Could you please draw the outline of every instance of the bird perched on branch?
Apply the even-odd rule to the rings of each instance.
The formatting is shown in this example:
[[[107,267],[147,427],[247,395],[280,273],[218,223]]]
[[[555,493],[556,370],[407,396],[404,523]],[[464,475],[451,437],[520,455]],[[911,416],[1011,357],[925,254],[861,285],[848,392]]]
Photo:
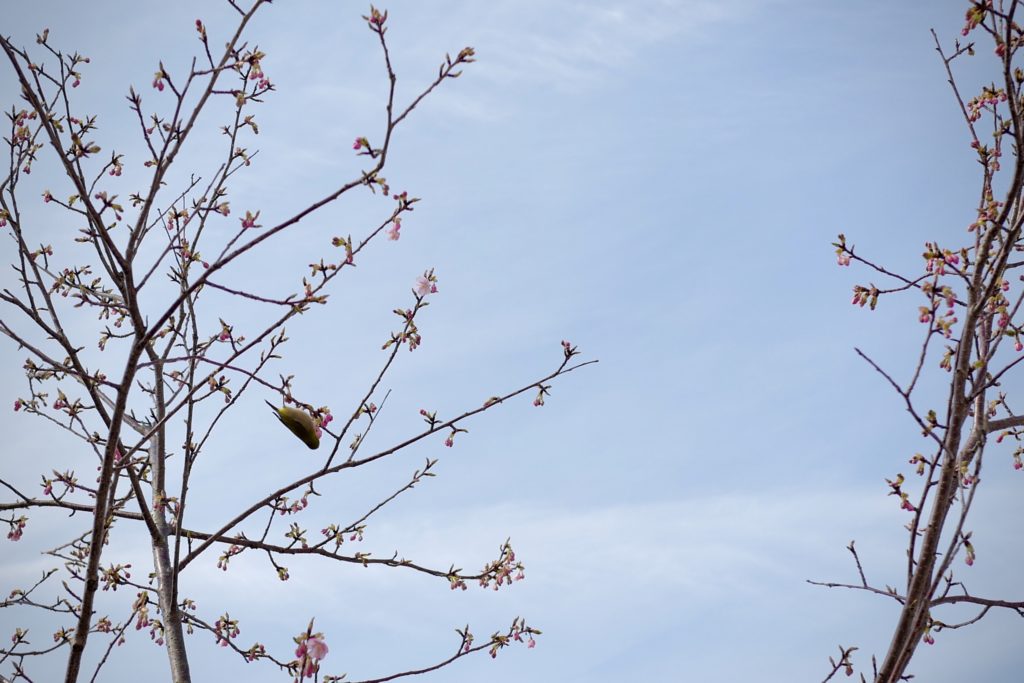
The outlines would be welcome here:
[[[317,433],[317,427],[313,418],[303,410],[286,406],[278,408],[269,402],[265,401],[271,408],[281,423],[311,449],[318,449],[320,442]]]

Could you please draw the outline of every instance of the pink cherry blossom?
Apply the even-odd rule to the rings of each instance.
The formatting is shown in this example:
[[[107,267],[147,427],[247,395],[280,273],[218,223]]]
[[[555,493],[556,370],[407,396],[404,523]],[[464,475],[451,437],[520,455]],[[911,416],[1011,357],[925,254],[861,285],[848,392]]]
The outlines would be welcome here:
[[[310,637],[305,642],[306,650],[310,657],[320,660],[324,659],[327,656],[329,649],[327,645],[323,639],[315,637]]]
[[[389,240],[393,241],[397,241],[400,237],[401,222],[399,218],[395,218],[392,224],[386,232]]]
[[[427,276],[420,276],[416,279],[415,290],[416,294],[420,296],[425,296],[430,293],[436,293],[437,290],[435,285],[429,280]]]

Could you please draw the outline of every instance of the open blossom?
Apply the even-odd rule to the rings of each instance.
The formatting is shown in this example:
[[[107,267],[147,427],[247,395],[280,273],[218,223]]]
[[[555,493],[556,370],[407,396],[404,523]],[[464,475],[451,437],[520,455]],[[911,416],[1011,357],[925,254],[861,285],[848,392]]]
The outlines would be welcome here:
[[[392,224],[386,232],[389,240],[396,241],[400,238],[401,221],[400,218],[395,218]]]
[[[416,294],[420,296],[425,296],[431,293],[437,293],[436,283],[432,282],[427,276],[423,275],[418,277],[416,280],[415,289]]]
[[[839,266],[850,266],[851,259],[849,255],[845,253],[840,253],[837,257],[837,262]]]
[[[308,655],[313,658],[318,659],[323,659],[327,656],[329,649],[324,640],[320,638],[313,637],[306,640],[305,645]]]

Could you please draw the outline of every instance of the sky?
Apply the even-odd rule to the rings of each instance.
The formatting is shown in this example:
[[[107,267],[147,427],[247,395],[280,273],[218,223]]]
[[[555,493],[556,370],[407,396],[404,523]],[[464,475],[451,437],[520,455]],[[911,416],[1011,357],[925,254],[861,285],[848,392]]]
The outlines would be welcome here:
[[[915,296],[885,299],[874,313],[848,305],[852,286],[872,281],[864,270],[838,268],[831,243],[841,231],[862,252],[898,270],[918,269],[924,241],[962,239],[976,203],[976,162],[929,29],[948,45],[959,35],[965,2],[941,1],[826,3],[803,0],[396,1],[385,6],[399,101],[407,101],[433,77],[444,55],[473,45],[478,60],[424,101],[397,131],[385,176],[393,188],[421,198],[397,242],[376,241],[333,291],[330,304],[290,322],[288,347],[270,375],[295,374],[297,393],[342,415],[353,408],[381,364],[381,350],[418,274],[434,267],[439,286],[419,324],[424,345],[401,356],[382,386],[391,392],[365,448],[383,448],[420,430],[420,407],[450,416],[545,376],[560,363],[563,338],[599,362],[559,378],[541,409],[526,394],[470,422],[450,450],[441,436],[325,485],[301,524],[353,518],[396,488],[427,458],[438,458],[437,475],[374,515],[359,549],[438,566],[482,567],[510,537],[527,578],[502,591],[449,591],[446,582],[405,570],[289,561],[290,580],[282,584],[264,558],[242,554],[222,573],[212,552],[185,572],[182,586],[208,622],[226,611],[240,620],[242,645],[258,640],[283,657],[312,616],[331,649],[322,671],[361,680],[432,664],[451,653],[466,622],[480,640],[522,615],[542,632],[536,646],[465,658],[425,681],[787,681],[823,679],[838,645],[860,647],[854,661],[868,675],[870,655],[884,656],[898,606],[877,596],[811,586],[805,580],[857,581],[846,545],[855,538],[869,580],[902,586],[906,517],[885,485],[927,446],[894,393],[852,350],[859,347],[901,378],[909,375],[921,340]],[[379,140],[387,76],[361,4],[308,1],[268,5],[248,30],[277,91],[255,110],[261,134],[245,143],[260,153],[231,186],[223,236],[250,207],[269,225],[331,191],[366,165],[350,148],[357,135]],[[133,84],[149,107],[167,103],[150,85],[159,63],[179,74],[198,48],[193,23],[202,17],[216,47],[233,26],[228,5],[193,1],[146,5],[99,0],[85,10],[54,2],[23,3],[0,29],[28,48],[44,26],[55,44],[91,57],[76,98],[100,119],[99,142],[129,155],[119,192],[130,193],[146,170],[124,94]],[[311,455],[276,424],[254,391],[225,418],[199,466],[190,511],[196,527],[212,527],[276,486],[315,468]],[[1018,599],[1024,498],[1007,449],[993,448],[972,521],[978,563],[955,569],[975,593]],[[263,291],[298,292],[307,264],[330,253],[331,235],[360,234],[387,214],[390,204],[365,192],[341,201],[223,273],[224,280]],[[972,628],[942,632],[911,665],[919,680],[1013,680],[1024,663],[1019,619],[994,613]],[[8,443],[0,453],[0,471],[30,491],[51,468],[94,467],[79,445],[28,416],[0,413]],[[1,546],[0,594],[29,582],[55,561],[39,553],[85,526],[83,517],[35,514],[22,541]],[[189,639],[194,680],[242,676],[254,682],[283,679],[272,664],[246,664],[202,633]],[[144,634],[135,633],[105,668],[100,680],[162,679],[166,660]],[[215,170],[224,110],[213,107],[171,181]],[[105,556],[149,572],[145,535],[123,523]],[[222,317],[241,330],[256,329],[261,311],[211,294],[203,313],[214,329]],[[21,352],[5,341],[0,380],[6,402],[25,394]],[[41,239],[58,242],[72,228],[57,210],[29,200]],[[28,624],[43,644],[54,627],[28,611],[0,610],[0,634]],[[971,89],[996,77],[985,49],[957,71]],[[61,178],[43,161],[27,187],[66,195]],[[940,409],[945,397],[936,357],[924,386]],[[134,594],[104,594],[99,607],[123,614]],[[16,105],[10,69],[0,67],[0,101]],[[63,655],[29,669],[48,681],[64,665]],[[95,363],[114,363],[85,339]]]

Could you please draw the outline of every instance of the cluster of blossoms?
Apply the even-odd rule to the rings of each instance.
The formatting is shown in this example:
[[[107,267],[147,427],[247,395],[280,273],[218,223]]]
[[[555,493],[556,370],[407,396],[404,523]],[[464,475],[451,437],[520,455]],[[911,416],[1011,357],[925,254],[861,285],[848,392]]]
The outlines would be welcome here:
[[[984,87],[981,94],[974,97],[967,103],[968,119],[973,122],[980,119],[984,111],[989,110],[993,110],[998,104],[1006,101],[1007,97],[1005,90],[1002,88]]]
[[[246,662],[251,662],[266,656],[266,651],[264,646],[260,643],[256,643],[245,652],[243,656]]]
[[[371,5],[369,16],[365,15],[362,18],[367,21],[370,28],[381,33],[383,26],[387,19],[387,11],[382,13],[378,9]]]
[[[479,585],[486,588],[492,585],[496,592],[503,585],[510,585],[514,581],[519,581],[525,579],[524,567],[521,562],[517,561],[514,551],[507,540],[501,548],[501,554],[499,558],[484,567],[479,580]]]
[[[322,430],[328,426],[334,419],[334,417],[328,408],[325,407],[320,409],[320,415],[318,419],[318,425],[316,429],[316,434],[319,439],[322,435]]]
[[[879,290],[873,285],[869,288],[858,285],[854,285],[853,290],[854,294],[851,303],[861,307],[868,305],[871,310],[874,310],[877,305]]]
[[[223,553],[221,555],[217,563],[217,567],[223,571],[227,571],[229,563],[232,557],[241,553],[244,549],[243,547],[233,544]]]
[[[923,255],[926,262],[925,267],[926,272],[941,276],[946,274],[946,265],[956,267],[960,262],[960,255],[947,249],[940,250],[936,244],[932,243],[925,243],[926,250]]]
[[[540,635],[541,631],[528,626],[523,618],[517,617],[513,622],[508,635],[503,635],[496,633],[491,636],[490,646],[488,653],[492,659],[496,658],[498,651],[513,642],[527,643],[527,649],[535,648],[536,642],[532,635]],[[526,640],[522,637],[526,635]]]
[[[965,12],[965,24],[961,31],[961,36],[966,36],[978,26],[980,25],[984,18],[986,13],[991,7],[991,2],[987,1],[983,2],[976,2]]]
[[[900,508],[912,512],[916,510],[914,506],[909,500],[908,494],[901,489],[905,479],[902,474],[898,474],[895,481],[886,479],[886,481],[891,489],[889,495],[897,495],[901,501]]]
[[[271,503],[271,507],[275,510],[282,516],[290,514],[295,514],[307,508],[309,504],[308,497],[311,491],[307,490],[300,498],[290,502],[288,496],[281,496],[277,498]]]
[[[247,54],[243,58],[243,63],[248,63],[250,70],[247,79],[251,81],[257,81],[256,86],[257,90],[266,90],[270,88],[271,84],[268,78],[262,69],[261,61],[266,55],[258,50]]]
[[[159,619],[150,619],[148,607],[150,603],[149,596],[143,591],[137,594],[137,597],[132,606],[133,612],[136,616],[136,630],[141,630],[145,628],[149,628],[151,640],[161,647],[164,643],[164,627],[162,623]]]
[[[5,520],[10,527],[10,529],[7,535],[8,540],[15,542],[19,541],[23,537],[23,532],[27,524],[28,518],[23,515],[18,518],[9,520]]]
[[[102,591],[112,590],[116,591],[118,586],[126,584],[132,576],[130,570],[133,565],[129,564],[112,564],[107,568],[100,571],[101,575],[100,578],[103,583]]]
[[[366,525],[361,525],[345,530],[341,529],[337,524],[332,523],[320,531],[324,535],[327,541],[334,541],[336,551],[344,542],[344,534],[351,530],[349,541],[354,542],[363,540],[363,535],[366,529]]]
[[[513,639],[518,642],[524,642],[523,637],[524,633],[527,637],[527,648],[532,649],[536,646],[536,642],[532,635],[539,634],[539,631],[526,626],[524,619],[517,619],[513,624]]]
[[[214,628],[214,632],[217,638],[217,644],[221,647],[227,647],[230,641],[238,636],[240,631],[238,625],[238,621],[230,618],[229,614],[225,613],[215,623]]]
[[[52,469],[53,478],[42,477],[43,495],[53,497],[60,499],[69,493],[73,493],[76,489],[78,482],[77,478],[72,471],[59,472]],[[64,491],[58,496],[54,496],[53,489],[54,483],[61,483],[64,487]]]
[[[296,659],[290,667],[300,678],[313,678],[319,671],[320,663],[328,654],[329,650],[322,633],[311,634],[304,632],[294,639],[297,645],[295,652]]]

